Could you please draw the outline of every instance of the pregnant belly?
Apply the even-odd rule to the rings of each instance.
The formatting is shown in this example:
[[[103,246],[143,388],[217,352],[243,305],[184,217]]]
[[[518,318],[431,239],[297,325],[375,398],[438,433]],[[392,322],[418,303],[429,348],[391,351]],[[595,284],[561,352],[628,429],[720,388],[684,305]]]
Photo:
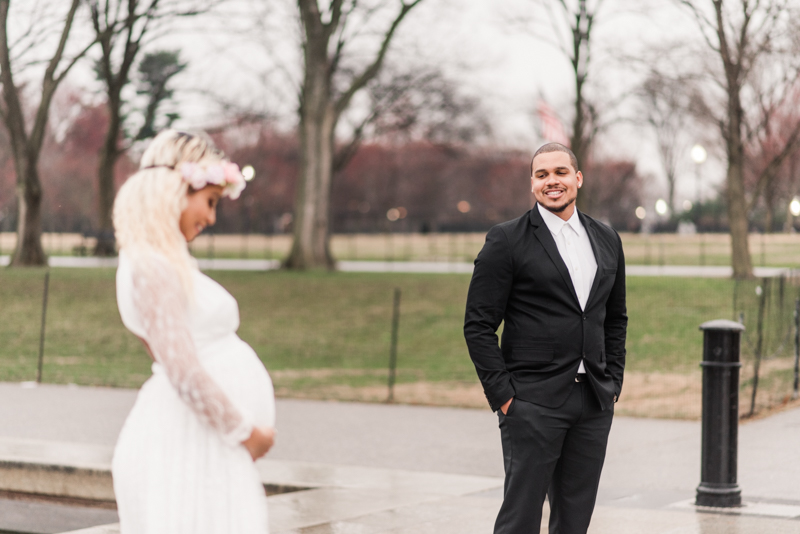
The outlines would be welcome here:
[[[204,367],[246,417],[259,426],[275,426],[275,416],[274,393],[272,382],[267,371],[253,349],[236,335],[232,335],[223,341],[210,346],[199,352],[200,359]]]

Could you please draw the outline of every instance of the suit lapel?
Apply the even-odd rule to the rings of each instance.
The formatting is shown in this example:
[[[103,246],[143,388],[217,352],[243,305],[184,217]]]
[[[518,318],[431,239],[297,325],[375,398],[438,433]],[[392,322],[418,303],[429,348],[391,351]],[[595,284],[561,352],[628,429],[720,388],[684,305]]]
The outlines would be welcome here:
[[[595,228],[590,219],[589,219],[579,211],[579,218],[587,232],[597,266],[592,286],[586,302],[586,308],[588,309],[590,303],[597,291],[599,285],[600,275],[603,271],[602,260],[601,262],[602,256],[599,252],[599,246]]]
[[[552,234],[542,218],[537,203],[531,211],[530,221],[535,228],[534,233],[538,240],[545,250],[558,271],[571,294],[576,304],[580,308],[579,301],[567,267],[560,254]]]

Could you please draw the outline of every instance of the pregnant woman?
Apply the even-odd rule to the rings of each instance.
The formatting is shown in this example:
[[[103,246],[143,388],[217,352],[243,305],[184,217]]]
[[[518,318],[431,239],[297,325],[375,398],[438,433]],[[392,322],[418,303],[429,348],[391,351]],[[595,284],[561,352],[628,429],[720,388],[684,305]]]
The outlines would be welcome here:
[[[112,470],[122,534],[211,534],[268,533],[265,492],[253,461],[267,453],[274,440],[274,395],[270,377],[252,348],[237,336],[239,317],[237,301],[221,286],[200,272],[186,245],[215,220],[217,203],[223,195],[236,199],[246,184],[238,168],[202,137],[169,130],[158,135],[144,153],[139,170],[121,188],[114,205],[114,223],[120,254],[117,275],[117,299],[122,322],[143,341],[153,361],[153,375],[142,387],[120,435],[114,454]]]

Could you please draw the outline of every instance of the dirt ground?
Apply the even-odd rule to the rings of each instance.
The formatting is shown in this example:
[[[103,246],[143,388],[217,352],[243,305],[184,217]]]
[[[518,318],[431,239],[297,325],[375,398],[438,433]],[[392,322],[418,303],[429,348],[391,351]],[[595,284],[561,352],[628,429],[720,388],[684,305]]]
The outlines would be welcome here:
[[[699,369],[690,373],[662,373],[626,372],[622,395],[615,409],[617,415],[640,417],[699,420],[702,412],[702,373]],[[370,402],[387,402],[389,392],[386,384],[357,386],[342,384],[342,377],[373,377],[376,381],[385,376],[385,371],[351,369],[347,370],[318,369],[277,371],[272,373],[276,386],[276,394],[281,397]],[[488,405],[479,382],[444,381],[440,382],[417,381],[396,383],[393,393],[393,402],[405,404],[461,407],[488,409]],[[749,417],[752,389],[749,380],[740,390],[739,413],[743,420],[763,417],[780,410],[800,405],[800,399],[791,400],[791,384],[784,378],[793,364],[791,358],[761,363],[761,385],[758,392],[754,417]],[[741,374],[747,379],[752,373],[752,368],[744,366]],[[303,386],[298,387],[297,381],[303,379]]]

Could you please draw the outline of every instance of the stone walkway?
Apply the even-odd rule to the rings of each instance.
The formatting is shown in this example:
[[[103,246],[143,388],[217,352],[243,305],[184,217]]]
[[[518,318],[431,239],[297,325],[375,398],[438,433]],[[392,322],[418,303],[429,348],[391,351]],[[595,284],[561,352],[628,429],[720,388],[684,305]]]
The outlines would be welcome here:
[[[466,534],[489,533],[502,498],[502,465],[496,416],[487,410],[278,399],[278,442],[266,459],[258,462],[264,483],[275,491],[298,490],[268,496],[272,534]],[[795,452],[800,441],[800,410],[793,410],[740,426],[739,479],[747,505],[731,514],[696,509],[691,503],[699,480],[700,427],[698,422],[615,418],[591,534],[743,534],[800,532],[800,460]],[[136,394],[134,390],[0,383],[0,489],[112,499],[108,470],[113,444]],[[85,534],[116,533],[114,510],[74,508],[60,504],[8,500],[0,496],[0,531],[52,533],[91,527]]]

